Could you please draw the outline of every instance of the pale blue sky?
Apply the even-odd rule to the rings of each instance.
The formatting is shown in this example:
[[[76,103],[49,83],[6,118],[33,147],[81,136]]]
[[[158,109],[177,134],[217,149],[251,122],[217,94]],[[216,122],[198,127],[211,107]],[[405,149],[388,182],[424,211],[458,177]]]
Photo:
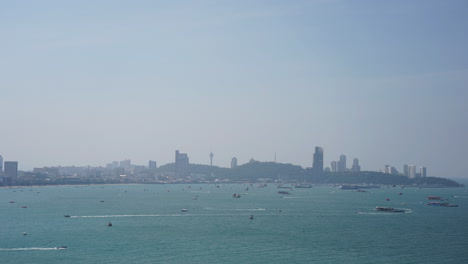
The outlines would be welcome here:
[[[160,165],[173,162],[175,149],[188,154],[192,163],[209,164],[209,151],[214,150],[214,165],[227,166],[235,155],[242,164],[253,158],[262,161],[272,161],[276,151],[278,162],[311,166],[314,146],[322,146],[325,151],[325,167],[344,153],[350,165],[353,157],[359,158],[363,169],[378,170],[389,164],[401,170],[404,163],[428,167],[429,175],[448,177],[467,177],[464,164],[468,154],[468,48],[468,1],[341,1],[337,0],[283,1],[46,1],[0,1],[0,100],[2,112],[0,116],[0,154],[7,160],[19,160],[21,169],[60,165],[104,165],[113,160],[131,159],[135,164],[146,164],[151,158]]]

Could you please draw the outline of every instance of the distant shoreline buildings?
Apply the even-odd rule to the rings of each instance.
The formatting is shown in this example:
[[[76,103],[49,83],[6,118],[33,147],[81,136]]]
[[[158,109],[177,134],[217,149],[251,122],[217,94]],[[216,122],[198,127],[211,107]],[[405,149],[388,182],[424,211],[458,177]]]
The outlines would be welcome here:
[[[130,159],[108,163],[105,167],[92,167],[88,166],[84,167],[66,166],[34,168],[32,172],[24,172],[18,170],[18,161],[3,161],[4,157],[0,155],[0,185],[8,185],[18,180],[30,180],[53,179],[62,177],[66,177],[68,181],[78,181],[83,178],[91,179],[108,178],[116,179],[120,181],[125,181],[133,178],[153,180],[162,178],[170,180],[195,179],[203,178],[203,174],[195,174],[190,171],[189,157],[187,153],[182,153],[176,150],[175,155],[173,172],[160,175],[158,171],[157,162],[149,159],[148,166],[138,165],[133,165]],[[316,146],[313,155],[311,175],[315,177],[322,177],[330,174],[327,173],[345,173],[350,172],[357,173],[361,172],[361,167],[358,158],[353,158],[352,168],[347,168],[347,164],[346,155],[340,155],[339,160],[331,161],[331,167],[324,168],[324,148]],[[424,178],[427,177],[427,168],[423,166],[419,168],[418,173],[415,165],[411,165],[403,164],[403,173],[399,173],[397,169],[390,165],[385,165],[383,170],[377,171],[388,174],[405,176],[410,179]],[[238,158],[232,157],[229,168],[233,169],[238,167]],[[209,154],[210,159],[209,166],[216,170],[213,166],[213,159],[214,155],[211,151]],[[248,163],[256,162],[252,157]],[[209,173],[213,176],[213,170]]]

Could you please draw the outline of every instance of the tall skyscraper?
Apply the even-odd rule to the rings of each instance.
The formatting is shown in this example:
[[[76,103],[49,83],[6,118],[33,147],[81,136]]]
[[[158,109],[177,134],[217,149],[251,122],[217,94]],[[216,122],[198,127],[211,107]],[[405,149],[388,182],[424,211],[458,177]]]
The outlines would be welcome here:
[[[238,167],[237,166],[237,158],[235,157],[233,157],[231,161],[231,169],[234,168]]]
[[[346,166],[346,156],[341,154],[340,159],[337,164],[338,170],[338,172],[346,172],[347,167]]]
[[[416,178],[416,166],[414,165],[408,165],[408,177],[412,179]]]
[[[213,159],[214,155],[212,151],[209,156],[210,156],[210,166],[213,166]]]
[[[407,177],[409,177],[409,173],[408,166],[409,165],[405,164],[403,166],[403,175]]]
[[[0,157],[0,173],[3,172],[3,158],[1,154]]]
[[[420,176],[422,177],[426,177],[427,175],[427,171],[426,167],[420,167]]]
[[[156,161],[154,161],[150,160],[148,164],[149,171],[155,171],[157,167],[157,165]]]
[[[6,161],[4,162],[5,168],[4,167],[5,176],[8,177],[9,177],[13,179],[17,179],[18,175],[18,162],[16,161]]]
[[[323,148],[317,146],[316,148],[315,146],[315,152],[313,156],[313,164],[312,168],[313,170],[313,174],[316,176],[322,176],[323,174],[323,152]]]
[[[176,150],[175,155],[175,171],[176,177],[184,177],[189,176],[189,159],[186,153],[179,153],[179,150]]]
[[[359,160],[356,158],[354,158],[353,161],[352,169],[350,169],[354,172],[360,172]]]
[[[337,162],[336,161],[332,161],[331,164],[331,172],[337,172]]]

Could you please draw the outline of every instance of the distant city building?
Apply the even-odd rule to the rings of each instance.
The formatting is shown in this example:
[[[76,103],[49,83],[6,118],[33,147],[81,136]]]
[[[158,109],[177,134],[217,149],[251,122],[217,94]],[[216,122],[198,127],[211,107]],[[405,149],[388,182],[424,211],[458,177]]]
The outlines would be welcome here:
[[[3,173],[3,158],[1,154],[0,157],[0,175],[1,173],[2,171]]]
[[[131,167],[131,160],[122,160],[124,161],[120,161],[120,163],[119,167],[126,169],[130,169]]]
[[[384,173],[389,174],[391,174],[391,166],[389,165],[385,165]]]
[[[317,146],[316,148],[315,146],[315,152],[313,156],[313,167],[312,165],[313,174],[316,176],[322,176],[323,174],[323,160],[324,156],[323,152],[323,148]]]
[[[390,169],[390,174],[397,175],[398,175],[399,172],[398,171],[395,167],[392,166]]]
[[[179,153],[179,150],[176,150],[175,155],[175,171],[176,177],[184,177],[189,176],[189,159],[187,154],[185,153]]]
[[[236,168],[238,166],[237,163],[237,158],[235,157],[233,157],[231,161],[231,168]]]
[[[157,169],[157,165],[156,161],[149,160],[148,167],[149,171],[155,171]]]
[[[416,166],[414,165],[408,165],[408,177],[412,179],[416,178]]]
[[[337,164],[338,170],[338,172],[346,172],[347,167],[346,166],[346,156],[341,154],[340,159]]]
[[[420,167],[420,176],[423,177],[427,177],[427,171],[426,167]]]
[[[337,162],[336,161],[332,161],[331,164],[331,172],[337,172]]]
[[[324,167],[324,172],[330,173],[331,171],[330,167],[326,167],[325,169]]]
[[[4,174],[6,177],[10,177],[12,179],[17,179],[18,175],[18,162],[16,161],[5,161],[4,164]]]
[[[351,170],[354,172],[360,172],[359,160],[356,158],[353,159],[353,164]]]
[[[213,166],[213,159],[214,155],[212,151],[209,155],[210,157],[210,166]]]
[[[409,177],[409,171],[408,166],[409,165],[405,164],[403,166],[403,175],[407,177]]]

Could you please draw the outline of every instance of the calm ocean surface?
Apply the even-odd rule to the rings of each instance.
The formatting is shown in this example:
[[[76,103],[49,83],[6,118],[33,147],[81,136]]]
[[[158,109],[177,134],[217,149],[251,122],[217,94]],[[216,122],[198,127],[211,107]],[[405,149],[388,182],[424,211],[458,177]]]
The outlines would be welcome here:
[[[271,184],[264,188],[240,184],[214,185],[119,185],[24,187],[0,189],[0,263],[226,263],[440,263],[468,263],[468,193],[466,188],[421,189],[417,188],[384,187],[360,192],[329,186],[315,186],[309,189],[292,189],[290,195],[280,195],[275,185]],[[427,206],[426,196],[441,196],[460,207]],[[377,205],[405,209],[406,213],[377,212],[373,210]],[[238,199],[232,198],[232,193],[241,193],[242,197]],[[65,245],[68,249],[56,249]],[[110,221],[114,226],[107,226]]]

